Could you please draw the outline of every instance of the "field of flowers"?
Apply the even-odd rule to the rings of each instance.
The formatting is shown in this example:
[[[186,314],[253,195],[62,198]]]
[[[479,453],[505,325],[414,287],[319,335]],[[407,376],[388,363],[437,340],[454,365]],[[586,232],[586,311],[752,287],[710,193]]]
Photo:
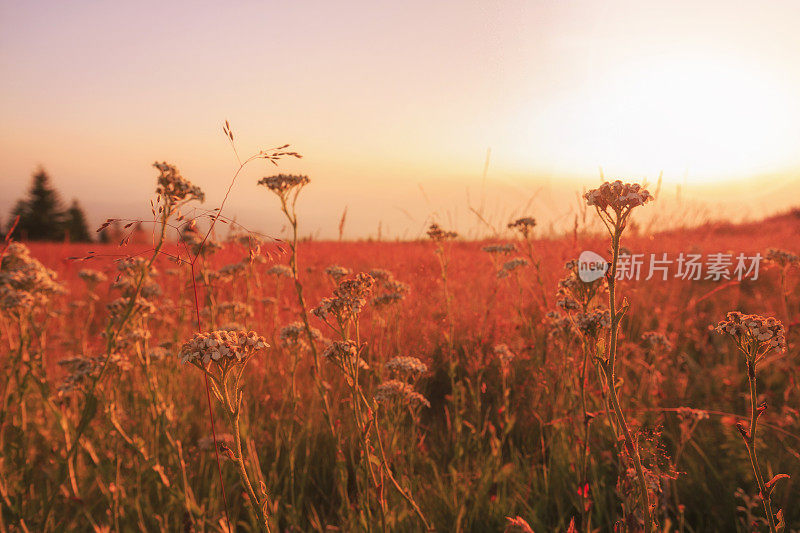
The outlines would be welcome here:
[[[642,188],[610,183],[587,194],[588,215],[604,222],[599,231],[580,230],[560,238],[538,239],[533,217],[515,219],[491,242],[466,242],[434,223],[420,242],[314,242],[298,240],[295,205],[309,179],[282,174],[261,180],[264,199],[283,211],[293,235],[282,241],[262,239],[219,223],[209,235],[185,215],[202,194],[170,166],[161,163],[152,237],[146,242],[104,245],[5,242],[2,246],[0,334],[2,368],[0,426],[0,531],[262,531],[796,531],[800,522],[800,396],[797,356],[800,298],[798,257],[782,250],[800,250],[800,217],[790,214],[747,225],[719,225],[662,233],[635,225],[638,211],[659,208]],[[628,280],[618,272],[626,256],[730,253],[735,260],[727,275],[684,279],[673,271]],[[609,274],[588,282],[579,277],[575,261],[584,249],[596,252],[611,262]],[[764,255],[757,279],[732,275],[737,255]]]

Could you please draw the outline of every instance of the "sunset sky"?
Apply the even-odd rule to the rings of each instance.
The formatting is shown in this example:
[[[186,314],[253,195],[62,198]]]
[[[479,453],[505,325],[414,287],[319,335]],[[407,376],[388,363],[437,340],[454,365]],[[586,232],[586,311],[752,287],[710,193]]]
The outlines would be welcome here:
[[[219,204],[237,164],[220,126],[229,119],[242,155],[288,142],[305,157],[275,169],[258,162],[241,175],[225,212],[251,228],[277,235],[282,230],[275,199],[254,184],[259,177],[280,171],[309,174],[312,182],[301,199],[301,232],[333,237],[344,207],[348,207],[346,237],[376,235],[379,223],[385,236],[417,237],[431,216],[466,234],[482,227],[469,208],[481,209],[494,224],[526,211],[541,219],[544,226],[563,223],[575,209],[575,192],[599,183],[600,175],[653,182],[664,172],[663,205],[695,217],[718,213],[754,217],[795,205],[800,191],[800,2],[671,1],[405,2],[15,2],[0,0],[0,216],[3,222],[39,164],[47,170],[66,200],[77,196],[95,224],[107,217],[146,217],[156,177],[152,161],[169,161],[206,191],[210,208]]]

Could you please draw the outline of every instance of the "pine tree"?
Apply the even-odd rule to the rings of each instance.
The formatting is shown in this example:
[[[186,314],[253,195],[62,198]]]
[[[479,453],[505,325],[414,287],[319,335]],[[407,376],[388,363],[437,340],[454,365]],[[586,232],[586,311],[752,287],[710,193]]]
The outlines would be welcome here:
[[[70,241],[75,242],[91,242],[91,237],[88,228],[85,215],[77,200],[73,199],[71,206],[66,212],[65,221],[65,232]]]
[[[17,214],[20,218],[15,234],[18,238],[32,240],[61,240],[64,236],[64,211],[58,194],[51,185],[49,176],[41,168],[33,177],[31,186],[26,199],[18,201],[13,210],[9,222],[9,228]]]

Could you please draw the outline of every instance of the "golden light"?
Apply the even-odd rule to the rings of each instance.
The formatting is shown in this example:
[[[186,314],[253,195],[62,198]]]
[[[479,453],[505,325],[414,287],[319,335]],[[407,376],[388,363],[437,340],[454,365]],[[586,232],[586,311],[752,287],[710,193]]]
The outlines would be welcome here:
[[[566,94],[545,110],[528,118],[535,124],[525,142],[561,162],[557,169],[569,172],[596,172],[600,166],[607,175],[656,177],[662,170],[666,182],[710,183],[779,171],[797,163],[798,132],[792,118],[797,112],[797,105],[785,82],[759,65],[701,56],[645,57],[598,76],[584,87]]]

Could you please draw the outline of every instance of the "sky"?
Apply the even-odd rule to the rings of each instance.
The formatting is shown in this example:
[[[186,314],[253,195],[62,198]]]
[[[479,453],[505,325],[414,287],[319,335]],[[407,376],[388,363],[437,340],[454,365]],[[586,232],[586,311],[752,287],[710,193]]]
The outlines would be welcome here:
[[[333,238],[346,207],[345,237],[418,237],[432,218],[466,235],[476,235],[523,213],[537,217],[544,230],[566,226],[577,211],[577,193],[600,183],[602,177],[662,184],[658,210],[684,222],[717,216],[758,217],[792,207],[800,189],[800,44],[798,1],[681,1],[377,2],[41,2],[0,0],[0,217],[5,220],[14,201],[24,193],[36,168],[45,168],[66,201],[78,198],[96,225],[107,217],[147,218],[156,176],[153,161],[169,161],[207,192],[207,208],[218,206],[239,164],[221,128],[229,120],[240,155],[288,143],[305,157],[273,167],[261,161],[248,166],[238,177],[224,212],[249,228],[279,237],[284,229],[275,198],[254,183],[261,177],[279,172],[308,174],[312,180],[299,201],[301,234]]]

